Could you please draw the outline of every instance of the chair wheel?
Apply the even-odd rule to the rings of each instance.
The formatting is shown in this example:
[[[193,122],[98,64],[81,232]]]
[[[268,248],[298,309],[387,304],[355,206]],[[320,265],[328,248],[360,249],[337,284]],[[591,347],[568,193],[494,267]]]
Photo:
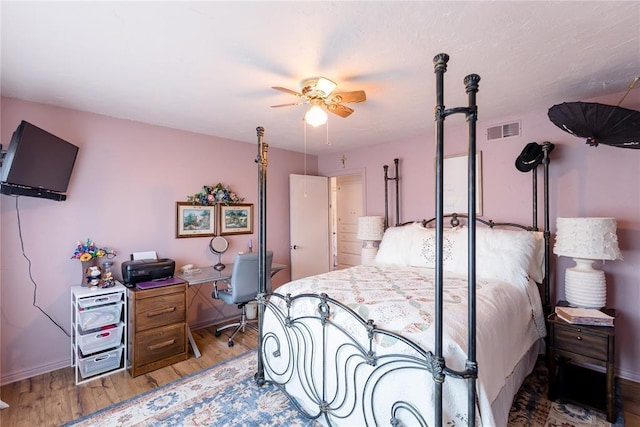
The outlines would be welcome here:
[[[221,335],[221,331],[217,330],[216,329],[215,334],[214,332],[215,337],[219,337]]]
[[[228,347],[233,347],[234,345],[234,341],[230,340],[228,342]]]

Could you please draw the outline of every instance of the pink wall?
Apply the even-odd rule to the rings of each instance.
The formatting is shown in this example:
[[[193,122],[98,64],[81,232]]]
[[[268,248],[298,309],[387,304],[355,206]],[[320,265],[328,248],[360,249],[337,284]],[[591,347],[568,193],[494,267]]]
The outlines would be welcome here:
[[[610,216],[617,219],[619,242],[624,261],[614,261],[598,266],[606,272],[608,287],[607,305],[617,309],[616,348],[617,371],[621,376],[640,381],[640,257],[640,150],[615,148],[609,146],[587,147],[582,140],[562,131],[549,121],[546,110],[533,111],[523,116],[506,117],[501,121],[488,123],[482,121],[482,106],[485,101],[481,89],[479,95],[478,149],[482,151],[483,189],[483,218],[531,224],[531,174],[521,173],[513,166],[516,158],[529,141],[550,141],[555,144],[550,171],[551,232],[555,233],[555,218],[559,216]],[[341,159],[343,155],[347,158],[346,169],[365,171],[366,201],[366,215],[384,214],[384,182],[382,165],[388,164],[393,177],[393,158],[400,158],[401,221],[406,221],[432,217],[434,212],[434,164],[435,152],[433,115],[425,111],[424,135],[414,138],[360,149],[321,156],[318,161],[319,174],[332,176],[343,174]],[[463,153],[467,148],[467,129],[463,118],[452,116],[445,121],[445,155]],[[485,131],[488,126],[520,120],[522,125],[522,136],[487,142]],[[563,279],[565,268],[574,264],[569,259],[552,255],[552,274],[556,288],[552,296],[552,303],[564,297]],[[623,107],[640,110],[640,90],[635,90],[624,100]],[[623,94],[591,101],[617,105]],[[390,197],[395,193],[390,186]],[[540,214],[539,225],[543,224]]]
[[[1,140],[6,145],[21,118],[34,123],[81,147],[69,190],[69,199],[63,203],[24,197],[18,199],[25,250],[32,262],[32,275],[38,286],[38,304],[68,331],[70,314],[68,288],[80,279],[79,261],[69,259],[76,241],[87,237],[118,250],[117,266],[133,251],[151,249],[182,264],[206,265],[217,261],[207,248],[207,238],[175,239],[175,202],[185,200],[187,195],[198,191],[202,185],[223,181],[252,203],[256,203],[256,145],[15,100],[2,97]],[[640,381],[640,283],[640,151],[603,146],[592,149],[550,123],[544,110],[495,122],[478,124],[478,148],[483,152],[483,188],[484,218],[530,222],[530,174],[519,173],[512,164],[527,142],[548,140],[556,144],[551,171],[552,232],[557,216],[611,216],[617,218],[620,244],[625,260],[603,264],[608,280],[608,304],[618,310],[616,350],[617,368],[622,376]],[[32,305],[33,288],[20,247],[14,197],[0,196],[0,291],[2,310],[0,333],[0,380],[5,383],[69,365],[69,339]],[[331,155],[308,158],[308,168],[323,175],[343,175],[350,172],[364,172],[367,214],[383,214],[384,206],[383,164],[389,164],[393,176],[393,157],[400,157],[401,220],[407,220],[433,216],[433,169],[434,149],[432,117],[425,111],[424,136]],[[275,262],[288,263],[288,174],[303,173],[303,155],[272,148],[269,152],[268,242],[275,252]],[[202,287],[189,295],[190,321],[202,324],[226,317],[229,312],[217,313],[220,306],[209,298],[210,287]],[[447,118],[447,155],[460,153],[466,150],[466,131],[462,117]],[[485,127],[514,120],[522,120],[522,136],[496,142],[485,142]],[[553,299],[563,298],[562,275],[570,260],[551,256],[557,267],[554,277],[558,288]],[[230,262],[233,253],[244,250],[249,239],[257,236],[230,236],[231,249],[225,260]],[[625,107],[640,109],[640,92],[636,90],[625,101]],[[289,279],[288,270],[275,276],[276,285]],[[617,104],[620,95],[598,101]],[[478,97],[482,119],[482,91]],[[340,159],[344,154],[347,158],[344,168]],[[265,139],[272,138],[267,127]]]
[[[257,137],[255,144],[235,141],[6,98],[2,98],[1,141],[6,147],[18,123],[24,119],[80,146],[79,154],[68,191],[68,200],[61,202],[25,197],[0,196],[1,224],[0,289],[2,313],[1,322],[1,382],[6,383],[69,365],[69,338],[32,304],[34,288],[29,276],[28,262],[22,255],[18,231],[16,201],[18,205],[25,252],[31,261],[31,274],[37,286],[37,303],[68,332],[70,319],[69,287],[79,283],[81,270],[79,261],[70,259],[77,241],[91,236],[97,244],[114,248],[119,254],[114,260],[116,271],[133,251],[156,250],[160,256],[175,259],[177,267],[184,264],[211,265],[218,260],[208,249],[209,238],[175,238],[176,203],[199,191],[204,184],[212,185],[219,182],[229,185],[249,203],[257,204]],[[274,250],[274,262],[289,264],[288,175],[303,173],[303,154],[271,148],[268,153],[268,247]],[[212,285],[204,285],[190,290],[188,297],[189,319],[194,324],[211,324],[233,315],[237,309],[211,300]],[[231,262],[236,251],[246,251],[249,239],[257,246],[257,234],[227,237],[231,246],[222,261]],[[274,284],[280,284],[290,279],[289,269],[274,276]],[[309,156],[307,167],[313,174],[317,167],[316,158]],[[273,137],[266,128],[265,141]],[[261,124],[248,123],[252,129]]]

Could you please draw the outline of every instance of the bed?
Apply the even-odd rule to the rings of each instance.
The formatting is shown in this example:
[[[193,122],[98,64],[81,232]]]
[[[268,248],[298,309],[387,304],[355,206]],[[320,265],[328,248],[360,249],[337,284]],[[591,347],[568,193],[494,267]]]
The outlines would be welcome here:
[[[532,368],[542,348],[545,334],[544,312],[548,309],[549,243],[548,218],[548,150],[544,151],[544,231],[537,228],[537,184],[534,169],[533,224],[522,226],[510,223],[500,224],[475,217],[475,160],[469,160],[469,215],[452,215],[449,225],[442,209],[443,120],[448,114],[465,113],[469,123],[469,159],[475,159],[475,96],[480,78],[474,74],[464,79],[470,106],[444,110],[442,84],[448,56],[442,53],[434,58],[437,91],[436,120],[436,215],[433,220],[408,223],[387,228],[374,263],[331,272],[290,282],[268,294],[263,284],[266,273],[260,265],[258,368],[256,382],[274,384],[287,394],[298,410],[310,419],[325,425],[365,426],[506,425],[513,397]],[[258,252],[266,252],[266,144],[262,141],[263,129],[258,127],[259,153]],[[385,226],[389,222],[385,205]]]

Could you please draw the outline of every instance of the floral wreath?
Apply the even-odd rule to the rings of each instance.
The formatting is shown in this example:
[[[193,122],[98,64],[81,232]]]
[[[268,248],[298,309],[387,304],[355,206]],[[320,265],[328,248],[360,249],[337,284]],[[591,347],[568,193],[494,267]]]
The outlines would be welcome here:
[[[105,256],[110,259],[115,257],[117,254],[113,249],[106,247],[101,248],[96,245],[92,239],[87,238],[85,242],[78,241],[75,249],[71,259],[78,259],[83,262],[88,261],[92,259],[101,257]]]
[[[213,205],[220,203],[227,205],[231,203],[239,203],[245,200],[241,197],[240,197],[227,186],[226,186],[221,183],[218,183],[214,186],[209,186],[205,185],[200,192],[192,196],[188,196],[187,199],[189,202],[202,204],[203,205]]]

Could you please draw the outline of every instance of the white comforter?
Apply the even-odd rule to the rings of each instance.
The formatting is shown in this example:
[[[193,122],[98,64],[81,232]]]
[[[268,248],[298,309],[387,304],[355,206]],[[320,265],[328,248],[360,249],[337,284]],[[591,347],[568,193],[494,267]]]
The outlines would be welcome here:
[[[366,266],[359,266],[293,281],[274,290],[280,294],[323,293],[346,304],[365,319],[373,319],[377,326],[407,337],[420,345],[423,349],[433,351],[435,339],[435,288],[434,270],[427,268],[403,267],[379,264]],[[534,283],[525,286],[477,279],[477,360],[479,369],[478,394],[478,407],[482,425],[493,426],[494,422],[490,407],[508,377],[517,363],[536,341],[545,336],[544,322],[539,294]],[[444,329],[443,352],[447,367],[457,370],[464,370],[465,366],[467,342],[467,285],[465,277],[445,275],[444,294]],[[464,384],[457,380],[458,386],[448,385],[451,381],[446,380],[444,420],[445,425],[458,425],[466,420],[466,392]],[[395,340],[379,343],[393,353]],[[315,306],[310,302],[306,310],[315,311]],[[264,327],[269,330],[268,321]]]

